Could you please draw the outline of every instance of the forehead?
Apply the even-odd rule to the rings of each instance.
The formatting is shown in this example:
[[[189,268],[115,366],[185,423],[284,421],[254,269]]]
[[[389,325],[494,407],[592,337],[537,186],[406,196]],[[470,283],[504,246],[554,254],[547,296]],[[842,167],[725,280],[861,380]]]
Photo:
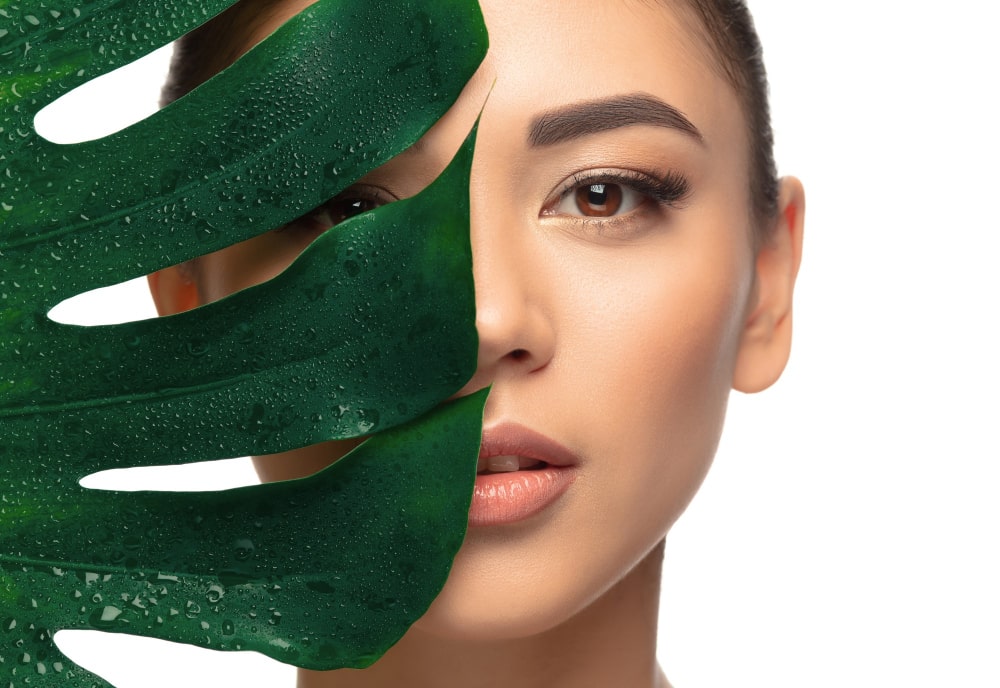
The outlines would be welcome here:
[[[489,100],[501,99],[511,105],[511,113],[544,110],[575,101],[598,99],[616,93],[650,93],[677,108],[696,124],[710,144],[734,144],[738,142],[717,140],[742,122],[741,106],[731,88],[719,75],[695,17],[674,3],[655,0],[619,0],[612,2],[593,0],[547,0],[527,2],[504,0],[482,0],[481,4],[490,34],[490,51],[483,71],[495,80]]]
[[[504,123],[497,133],[508,139],[521,130],[525,137],[536,114],[577,102],[600,99],[619,94],[650,94],[664,101],[688,117],[703,134],[706,150],[717,154],[719,165],[748,170],[748,145],[741,105],[731,86],[720,75],[697,18],[681,1],[665,0],[479,0],[491,39],[488,56],[458,103],[444,120],[451,120],[456,131],[467,131],[483,106],[480,139],[496,120]],[[281,0],[266,4],[253,25],[245,28],[249,34],[240,37],[248,48],[265,37],[272,29],[317,0]],[[456,148],[464,135],[444,144],[445,148]]]

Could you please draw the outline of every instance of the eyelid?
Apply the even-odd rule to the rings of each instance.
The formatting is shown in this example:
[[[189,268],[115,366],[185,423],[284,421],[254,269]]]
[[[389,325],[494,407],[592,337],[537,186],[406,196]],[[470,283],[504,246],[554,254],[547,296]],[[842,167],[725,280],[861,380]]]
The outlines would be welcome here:
[[[402,198],[385,187],[379,185],[367,182],[358,182],[349,186],[325,203],[323,205],[344,197],[350,195],[351,192],[356,192],[360,190],[372,191],[374,197],[378,200],[383,200],[387,203],[398,201]]]
[[[672,170],[660,175],[655,175],[630,169],[606,168],[588,170],[575,173],[562,183],[552,195],[545,201],[541,215],[554,216],[553,210],[568,193],[582,186],[604,183],[617,184],[627,187],[662,206],[679,209],[684,207],[684,202],[690,193],[690,185],[686,177]],[[619,215],[606,218],[587,218],[588,221],[610,221]]]
[[[330,206],[346,199],[357,197],[377,202],[382,205],[401,200],[398,196],[384,187],[375,184],[364,182],[357,182],[347,187],[331,198],[302,216],[303,217],[322,212]]]
[[[360,182],[349,186],[325,202],[275,230],[277,232],[286,232],[292,230],[302,230],[308,232],[323,231],[329,227],[320,228],[319,225],[335,226],[340,222],[332,224],[315,220],[329,211],[332,205],[353,197],[357,197],[376,202],[380,206],[400,200],[397,195],[385,188],[374,184]]]

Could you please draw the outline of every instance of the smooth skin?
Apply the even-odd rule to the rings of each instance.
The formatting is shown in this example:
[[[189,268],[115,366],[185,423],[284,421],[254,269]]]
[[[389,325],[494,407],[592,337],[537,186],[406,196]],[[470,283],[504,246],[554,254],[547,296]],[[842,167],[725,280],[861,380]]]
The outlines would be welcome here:
[[[378,663],[363,671],[299,672],[302,688],[382,686],[666,687],[654,652],[664,536],[696,492],[715,454],[730,389],[758,392],[779,378],[790,347],[792,293],[801,253],[804,195],[797,179],[782,179],[779,212],[757,243],[750,209],[748,143],[740,100],[720,75],[692,17],[666,3],[582,0],[523,3],[482,1],[491,41],[488,57],[453,108],[418,144],[372,173],[333,206],[333,216],[357,200],[364,206],[416,194],[443,169],[482,110],[471,180],[471,229],[480,351],[478,371],[461,393],[492,385],[484,423],[517,422],[556,440],[579,456],[576,481],[545,511],[515,524],[471,528],[444,590],[424,617]],[[315,237],[321,213],[281,231],[274,231],[149,278],[162,315],[209,302],[276,275]],[[660,121],[611,126],[539,145],[528,136],[540,116],[583,104],[638,94],[668,103],[695,126],[701,137]],[[311,473],[341,456],[353,443],[333,442],[258,460],[258,471],[267,481]],[[248,47],[310,2],[288,0],[247,41]],[[681,199],[651,193],[648,180],[679,179],[687,185]]]

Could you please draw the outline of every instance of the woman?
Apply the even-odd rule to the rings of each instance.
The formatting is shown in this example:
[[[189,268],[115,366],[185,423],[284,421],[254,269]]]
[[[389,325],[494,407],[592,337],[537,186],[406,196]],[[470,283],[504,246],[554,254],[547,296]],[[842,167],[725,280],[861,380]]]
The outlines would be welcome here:
[[[481,3],[492,43],[487,58],[450,111],[410,150],[382,166],[329,203],[293,224],[150,278],[154,297],[163,315],[211,301],[275,275],[324,228],[354,213],[419,192],[442,170],[481,112],[471,183],[473,255],[480,345],[478,370],[461,394],[492,386],[484,422],[484,442],[468,534],[441,595],[404,638],[368,670],[300,673],[299,686],[667,686],[654,654],[663,538],[698,488],[715,452],[730,388],[752,393],[766,388],[782,373],[790,345],[791,297],[800,254],[804,196],[796,179],[774,180],[764,79],[750,20],[739,2],[546,2],[520,6],[486,0]],[[180,50],[168,98],[188,90],[310,3],[302,0],[241,4],[205,44],[212,58],[192,68]],[[347,452],[353,443],[330,443],[257,460],[262,479],[274,480],[312,473]]]

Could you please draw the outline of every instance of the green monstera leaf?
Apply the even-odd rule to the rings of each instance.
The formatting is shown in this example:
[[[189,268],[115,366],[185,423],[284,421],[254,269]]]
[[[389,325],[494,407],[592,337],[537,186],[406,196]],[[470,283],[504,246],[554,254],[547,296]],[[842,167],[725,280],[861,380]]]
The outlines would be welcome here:
[[[487,39],[476,1],[466,0],[321,1],[296,16],[231,67],[165,110],[115,135],[84,144],[54,145],[35,134],[31,121],[38,110],[81,83],[150,52],[233,4],[231,0],[94,0],[84,3],[0,1],[0,675],[3,685],[109,685],[61,655],[51,638],[60,629],[90,629],[139,634],[225,650],[253,650],[312,669],[367,666],[387,650],[426,609],[442,586],[465,532],[478,452],[485,392],[444,404],[474,372],[477,351],[468,226],[468,183],[472,138],[438,180],[418,196],[360,215],[322,234],[281,276],[210,305],[172,317],[113,326],[81,327],[54,323],[46,313],[65,298],[188,260],[280,226],[322,203],[417,140],[452,104],[484,55]],[[347,457],[308,479],[212,493],[108,492],[83,489],[80,478],[108,468],[170,464],[285,451],[326,439],[373,436]]]

